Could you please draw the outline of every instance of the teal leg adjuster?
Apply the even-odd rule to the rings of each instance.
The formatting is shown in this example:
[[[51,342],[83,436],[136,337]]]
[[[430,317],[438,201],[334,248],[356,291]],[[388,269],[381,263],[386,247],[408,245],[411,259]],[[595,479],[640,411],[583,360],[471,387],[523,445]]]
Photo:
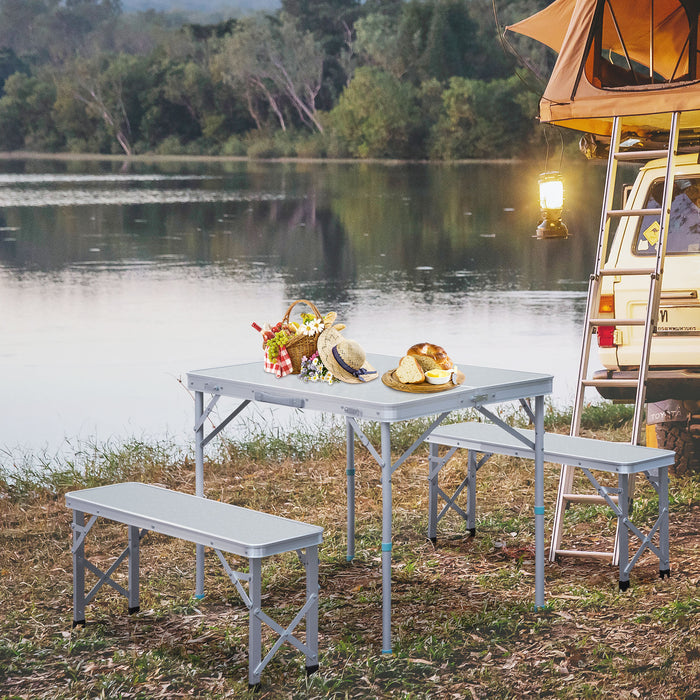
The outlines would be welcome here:
[[[392,550],[392,544],[391,542],[389,543],[382,543],[381,551],[384,552],[391,552]]]
[[[349,476],[354,476],[355,474],[355,469],[353,468],[349,469],[346,469],[346,474]]]
[[[545,514],[545,510],[544,506],[536,506],[535,505],[534,510],[535,515],[543,515]]]

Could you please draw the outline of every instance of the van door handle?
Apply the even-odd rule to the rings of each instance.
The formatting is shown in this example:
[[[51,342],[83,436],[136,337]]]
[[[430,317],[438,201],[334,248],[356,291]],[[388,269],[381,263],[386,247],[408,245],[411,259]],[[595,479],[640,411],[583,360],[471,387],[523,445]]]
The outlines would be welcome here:
[[[677,300],[685,300],[696,299],[698,298],[698,294],[697,290],[676,290],[672,291],[661,291],[660,300],[664,301]]]

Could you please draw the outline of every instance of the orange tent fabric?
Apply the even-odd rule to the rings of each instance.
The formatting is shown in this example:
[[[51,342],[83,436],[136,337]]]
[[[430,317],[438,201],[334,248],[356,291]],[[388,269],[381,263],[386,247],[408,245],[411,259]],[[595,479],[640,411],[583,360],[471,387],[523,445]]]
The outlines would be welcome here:
[[[624,116],[626,130],[636,130],[640,136],[669,129],[669,112],[682,110],[681,129],[700,129],[700,81],[698,77],[698,16],[700,0],[556,0],[545,9],[506,29],[535,39],[557,51],[559,55],[540,103],[540,120],[608,137],[613,116]]]

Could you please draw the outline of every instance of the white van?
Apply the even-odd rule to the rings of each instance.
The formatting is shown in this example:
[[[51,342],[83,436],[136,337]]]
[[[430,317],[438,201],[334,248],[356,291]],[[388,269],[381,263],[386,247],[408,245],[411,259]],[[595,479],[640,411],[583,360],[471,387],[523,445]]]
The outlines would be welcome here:
[[[656,425],[657,444],[677,450],[681,459],[675,468],[678,474],[695,466],[682,461],[692,459],[692,435],[700,435],[700,275],[700,166],[698,154],[678,156],[671,209],[657,331],[652,341],[647,388],[647,423]],[[604,269],[633,269],[654,268],[659,229],[659,216],[623,217],[612,241]],[[635,378],[639,367],[644,331],[643,326],[602,327],[597,328],[599,356],[605,370],[596,373],[596,377]],[[599,317],[645,318],[650,284],[649,276],[622,275],[603,278]],[[626,209],[660,208],[667,160],[653,160],[642,167],[627,198]],[[634,402],[634,389],[602,387],[598,391],[604,398]]]

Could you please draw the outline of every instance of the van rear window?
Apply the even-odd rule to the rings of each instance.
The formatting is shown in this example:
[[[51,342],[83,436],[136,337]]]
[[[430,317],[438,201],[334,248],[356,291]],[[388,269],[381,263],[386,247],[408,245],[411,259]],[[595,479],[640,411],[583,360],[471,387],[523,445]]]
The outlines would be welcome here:
[[[700,253],[700,178],[692,178],[676,179],[673,190],[666,252],[671,254],[676,253]],[[633,252],[638,255],[655,255],[660,231],[660,217],[656,215],[650,215],[642,217],[635,241]],[[663,195],[663,179],[652,182],[645,208],[660,208]]]

